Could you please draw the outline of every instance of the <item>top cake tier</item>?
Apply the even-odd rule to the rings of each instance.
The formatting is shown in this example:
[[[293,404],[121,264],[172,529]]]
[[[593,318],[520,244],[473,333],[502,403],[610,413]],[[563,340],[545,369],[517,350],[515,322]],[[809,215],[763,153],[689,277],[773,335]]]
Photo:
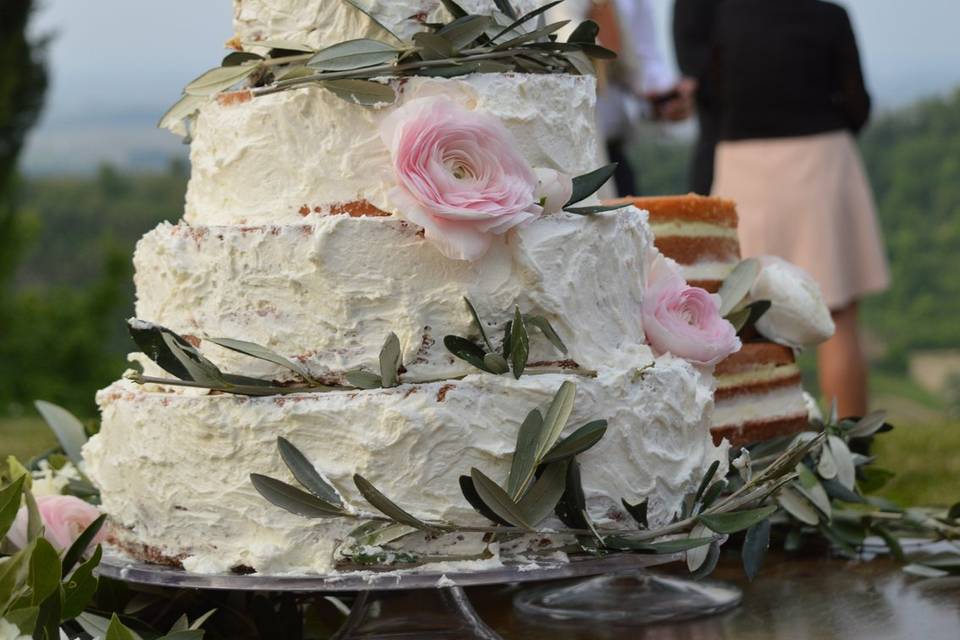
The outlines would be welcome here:
[[[244,44],[266,40],[280,40],[302,44],[315,50],[347,40],[359,38],[383,39],[384,33],[346,0],[234,0],[234,25],[237,38]],[[450,19],[440,0],[354,0],[354,4],[360,7],[401,39],[408,40],[414,33],[424,30],[423,23]],[[469,13],[489,14],[496,8],[493,0],[458,0],[458,4]],[[511,4],[519,13],[525,13],[542,4],[541,0],[512,0]]]
[[[240,103],[222,98],[201,107],[194,127],[191,149],[192,173],[186,198],[185,221],[195,225],[302,224],[314,216],[335,212],[394,214],[403,213],[389,195],[397,184],[387,146],[380,137],[379,124],[391,113],[416,98],[438,96],[499,119],[517,140],[517,149],[533,167],[548,167],[579,176],[601,165],[594,115],[595,81],[592,76],[507,74],[472,74],[454,79],[415,77],[391,80],[399,97],[394,104],[377,108],[353,104],[316,85],[259,97]]]

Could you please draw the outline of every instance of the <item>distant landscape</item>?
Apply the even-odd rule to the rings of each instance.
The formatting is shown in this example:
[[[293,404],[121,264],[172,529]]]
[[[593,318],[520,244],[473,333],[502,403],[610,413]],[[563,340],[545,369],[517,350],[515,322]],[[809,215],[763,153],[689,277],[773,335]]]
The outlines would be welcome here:
[[[22,180],[17,231],[22,251],[11,301],[13,322],[7,334],[0,336],[0,416],[5,416],[8,433],[0,434],[0,456],[12,452],[10,433],[18,433],[18,447],[31,448],[45,443],[46,434],[39,435],[30,402],[39,397],[61,404],[85,418],[95,417],[94,393],[119,376],[132,345],[126,336],[124,320],[134,312],[130,259],[137,238],[161,221],[180,218],[189,170],[180,144],[168,134],[172,141],[169,154],[146,154],[140,163],[105,164],[86,173],[36,172]],[[872,384],[878,404],[888,407],[906,427],[900,439],[885,446],[907,473],[892,494],[928,502],[947,501],[960,495],[960,460],[934,452],[947,439],[960,448],[960,428],[950,421],[960,412],[960,372],[939,376],[937,385],[922,384],[908,375],[913,354],[947,358],[960,346],[960,174],[960,92],[947,97],[927,100],[879,117],[860,140],[878,203],[894,275],[893,289],[866,302],[865,313],[874,373]],[[645,194],[684,193],[689,144],[649,137],[631,153]]]

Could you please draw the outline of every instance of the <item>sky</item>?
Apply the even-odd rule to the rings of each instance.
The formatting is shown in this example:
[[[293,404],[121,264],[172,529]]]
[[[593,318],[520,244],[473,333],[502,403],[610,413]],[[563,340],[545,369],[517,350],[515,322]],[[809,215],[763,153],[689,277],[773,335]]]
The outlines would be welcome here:
[[[177,99],[184,84],[204,70],[217,65],[223,54],[223,44],[231,35],[231,0],[165,0],[161,3],[144,0],[44,0],[32,26],[34,33],[52,35],[49,58],[52,80],[46,111],[29,143],[23,163],[27,171],[83,170],[105,160],[133,166],[152,166],[172,154],[183,154],[175,137],[152,127],[167,106]],[[960,0],[842,0],[851,15],[859,40],[868,84],[880,109],[905,105],[919,97],[946,92],[960,85],[960,45],[955,28],[960,22]],[[672,51],[668,30],[672,0],[652,0],[660,23],[662,46]]]

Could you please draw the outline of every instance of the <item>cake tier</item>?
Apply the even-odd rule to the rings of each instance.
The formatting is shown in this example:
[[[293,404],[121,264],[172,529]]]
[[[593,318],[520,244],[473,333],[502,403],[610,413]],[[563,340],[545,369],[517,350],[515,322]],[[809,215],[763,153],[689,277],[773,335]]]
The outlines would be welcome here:
[[[246,566],[262,573],[328,571],[334,566],[334,549],[357,521],[303,519],[270,504],[251,485],[249,473],[260,473],[294,482],[278,456],[275,439],[281,435],[296,445],[353,506],[369,510],[350,480],[355,472],[363,475],[390,498],[419,517],[468,524],[484,524],[462,497],[457,478],[475,466],[499,482],[505,482],[520,423],[531,409],[545,406],[565,379],[577,383],[575,406],[567,431],[597,419],[608,419],[609,429],[599,444],[579,457],[589,513],[601,525],[612,526],[630,519],[622,512],[621,497],[635,503],[649,497],[651,523],[665,524],[680,507],[683,495],[695,489],[706,467],[718,459],[726,465],[726,447],[715,448],[710,438],[711,379],[684,361],[666,357],[646,369],[601,369],[595,378],[555,374],[513,377],[478,374],[459,380],[368,391],[253,398],[227,395],[193,395],[120,381],[98,394],[103,426],[84,448],[88,474],[101,490],[104,510],[112,516],[115,538],[145,558],[174,560],[192,571],[211,572]],[[433,546],[433,554],[444,552],[443,542]]]
[[[740,260],[740,250],[737,232],[738,218],[734,202],[727,200],[690,194],[683,196],[632,197],[611,201],[620,204],[630,204],[649,212],[649,221],[655,237],[655,243],[662,253],[677,261],[685,278],[690,284],[715,292]]]
[[[138,317],[187,335],[252,341],[303,362],[315,376],[323,378],[362,366],[378,372],[379,351],[389,331],[399,335],[408,379],[446,378],[476,371],[464,362],[452,357],[443,345],[444,335],[479,335],[463,297],[469,298],[485,321],[495,346],[499,347],[503,326],[518,304],[522,312],[546,316],[570,351],[564,355],[531,328],[531,361],[573,361],[584,367],[632,365],[647,354],[640,317],[644,275],[655,250],[644,215],[630,209],[587,217],[565,214],[543,217],[498,239],[484,258],[472,262],[447,260],[411,226],[397,218],[316,216],[308,226],[211,227],[162,224],[139,241],[135,256]],[[226,372],[281,378],[284,370],[203,341],[199,348]]]
[[[803,392],[801,374],[792,349],[769,342],[745,343],[740,351],[718,364],[715,371],[716,382],[713,436],[718,443],[725,437],[735,447],[798,432],[808,427],[809,422],[808,411]]]
[[[201,108],[192,131],[191,157],[192,173],[187,194],[184,219],[190,223],[216,225],[301,223],[319,214],[349,208],[392,214],[400,213],[389,192],[397,186],[388,149],[380,137],[379,124],[388,114],[416,97],[441,96],[467,108],[484,112],[500,120],[516,137],[518,149],[533,167],[548,167],[579,176],[601,165],[594,118],[595,86],[594,77],[562,75],[476,74],[454,79],[414,77],[391,81],[399,94],[395,104],[378,108],[355,105],[316,85],[258,97],[240,103],[234,100],[211,101]]]
[[[234,24],[236,36],[243,44],[265,40],[280,40],[302,44],[316,50],[344,41],[359,38],[372,38],[395,44],[397,42],[345,0],[234,0]],[[425,30],[424,23],[447,21],[453,18],[443,9],[441,0],[355,0],[357,4],[393,33],[404,40],[409,40],[414,33]],[[492,0],[458,0],[458,5],[469,13],[490,15],[496,7]],[[544,3],[535,0],[511,0],[511,4],[522,14]]]

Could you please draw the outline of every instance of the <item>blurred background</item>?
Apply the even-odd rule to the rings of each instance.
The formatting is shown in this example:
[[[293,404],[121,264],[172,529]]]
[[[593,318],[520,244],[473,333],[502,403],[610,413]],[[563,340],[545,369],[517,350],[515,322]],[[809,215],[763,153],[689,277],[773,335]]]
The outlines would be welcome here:
[[[232,35],[230,0],[167,0],[162,4],[116,0],[35,0],[27,26],[13,8],[24,0],[4,0],[0,25],[0,307],[0,455],[31,456],[53,443],[31,406],[37,397],[55,402],[86,418],[95,419],[94,392],[120,376],[130,344],[123,321],[133,313],[131,256],[136,239],[160,221],[180,218],[189,168],[187,149],[177,138],[154,125],[190,78],[219,63],[225,41]],[[947,505],[960,493],[960,64],[960,45],[954,33],[960,10],[957,0],[846,0],[859,42],[875,111],[860,143],[877,199],[894,278],[892,289],[865,302],[864,310],[871,367],[872,405],[887,409],[898,430],[881,438],[876,452],[884,466],[900,474],[882,493],[909,504]],[[694,124],[643,127],[629,153],[644,195],[684,193]],[[671,0],[654,0],[663,48],[669,50]],[[810,357],[803,358],[806,372],[814,376]]]

